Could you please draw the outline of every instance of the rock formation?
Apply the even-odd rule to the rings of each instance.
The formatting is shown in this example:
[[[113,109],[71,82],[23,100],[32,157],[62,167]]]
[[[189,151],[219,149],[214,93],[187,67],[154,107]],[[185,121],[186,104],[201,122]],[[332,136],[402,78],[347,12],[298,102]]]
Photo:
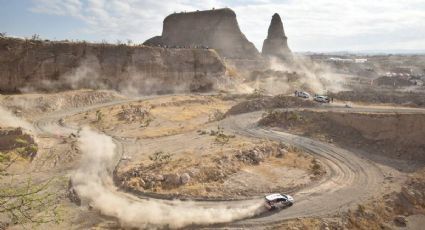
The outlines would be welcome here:
[[[285,34],[282,22],[279,14],[275,13],[272,17],[271,23],[268,30],[268,35],[263,44],[262,51],[262,55],[268,57],[272,56],[287,60],[292,56],[289,48],[287,42],[287,38]]]
[[[56,91],[70,89],[88,88],[93,89],[115,89],[123,91],[130,91],[136,93],[161,93],[195,91],[206,91],[211,90],[217,78],[225,74],[226,69],[221,59],[214,50],[202,49],[181,49],[140,46],[134,46],[103,44],[60,42],[55,42],[9,38],[0,38],[0,93],[16,93],[26,89],[40,91]]]
[[[168,16],[164,19],[162,35],[151,38],[144,43],[146,45],[156,46],[158,45],[174,47],[207,47],[215,49],[222,57],[241,59],[258,59],[260,56],[258,51],[252,43],[248,41],[239,28],[235,13],[231,9],[225,8],[223,9],[191,12],[185,13],[175,13]]]

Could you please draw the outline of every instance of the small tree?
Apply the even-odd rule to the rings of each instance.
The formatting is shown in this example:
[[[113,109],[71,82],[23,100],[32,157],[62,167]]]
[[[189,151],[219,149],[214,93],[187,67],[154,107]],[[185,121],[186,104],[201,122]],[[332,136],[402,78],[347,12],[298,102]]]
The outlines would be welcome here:
[[[154,162],[155,165],[159,165],[167,163],[171,161],[172,159],[172,154],[163,152],[164,151],[158,151],[153,154],[149,156],[149,159]]]
[[[40,36],[37,34],[33,34],[31,38],[31,40],[36,41],[40,40]]]
[[[215,138],[215,142],[220,144],[223,145],[227,144],[230,140],[230,136],[225,134],[224,131],[224,129],[222,127],[218,126],[216,132],[214,132],[216,137]]]
[[[96,121],[99,122],[103,119],[103,113],[99,110],[97,110],[96,113]]]
[[[28,224],[35,225],[52,222],[57,223],[62,221],[60,205],[60,199],[63,195],[64,185],[61,180],[54,178],[49,179],[43,182],[33,182],[30,174],[27,179],[23,181],[14,180],[14,175],[7,171],[7,169],[16,162],[10,156],[13,152],[0,153],[2,157],[0,161],[0,181],[10,181],[4,184],[3,182],[0,188],[0,215],[8,218],[1,221],[7,221],[14,225],[19,224],[23,225]]]

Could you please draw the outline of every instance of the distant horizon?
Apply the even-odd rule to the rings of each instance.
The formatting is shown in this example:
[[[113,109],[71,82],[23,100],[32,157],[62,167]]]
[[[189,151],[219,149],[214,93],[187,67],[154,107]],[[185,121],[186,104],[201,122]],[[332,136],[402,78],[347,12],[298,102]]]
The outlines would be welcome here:
[[[406,49],[407,50],[363,50],[357,51],[351,50],[344,50],[314,51],[296,51],[292,50],[293,53],[304,54],[316,54],[337,55],[353,54],[356,55],[391,55],[389,54],[398,55],[425,55],[425,49],[414,50],[410,50]],[[46,40],[54,42],[62,42],[66,41],[78,43],[79,42],[86,42],[94,44],[99,44],[106,41],[108,43],[106,44],[117,45],[117,41],[109,41],[103,40],[97,41],[93,41],[78,39],[53,39],[41,37],[38,38],[42,41]],[[6,34],[6,38],[29,39],[31,39],[32,35],[25,37],[17,36]],[[126,40],[122,40],[120,44],[128,45]],[[142,43],[135,43],[135,42],[130,45],[142,45]],[[261,53],[261,50],[258,51]]]
[[[253,42],[259,52],[266,35],[273,13],[279,13],[282,18],[290,49],[295,52],[340,52],[361,53],[368,51],[383,53],[425,53],[425,2],[420,0],[409,0],[402,2],[395,0],[389,0],[384,3],[365,0],[354,1],[344,0],[339,1],[325,0],[310,1],[304,0],[293,1],[261,0],[234,1],[216,0],[201,2],[192,2],[188,0],[166,1],[159,3],[152,0],[62,0],[22,0],[16,1],[0,0],[0,31],[16,37],[30,37],[34,34],[39,34],[41,38],[52,40],[84,40],[92,42],[100,42],[104,40],[114,44],[118,39],[125,42],[129,39],[139,44],[154,36],[161,34],[163,19],[174,12],[205,10],[223,8],[227,7],[235,11],[240,28],[249,41]]]

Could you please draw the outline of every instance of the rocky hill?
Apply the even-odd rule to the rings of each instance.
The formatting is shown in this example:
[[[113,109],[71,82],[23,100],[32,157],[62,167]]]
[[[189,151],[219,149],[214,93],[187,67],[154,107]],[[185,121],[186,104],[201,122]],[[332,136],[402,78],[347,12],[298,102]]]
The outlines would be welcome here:
[[[272,56],[277,57],[283,59],[289,59],[292,55],[287,43],[287,38],[285,34],[281,18],[280,18],[279,14],[275,13],[272,17],[271,23],[268,30],[268,35],[263,44],[262,51],[263,56]]]
[[[164,19],[162,35],[151,38],[144,43],[145,45],[162,46],[169,46],[173,47],[178,46],[193,47],[197,46],[202,47],[209,47],[214,49],[223,57],[241,59],[258,59],[260,56],[258,51],[252,43],[248,41],[244,34],[240,30],[235,14],[231,9],[226,8],[222,9],[171,14]]]
[[[215,51],[210,49],[197,49],[167,48],[143,46],[135,46],[85,43],[59,42],[11,38],[0,38],[0,93],[11,93],[32,90],[56,91],[70,89],[88,88],[95,89],[114,89],[136,93],[160,93],[190,91],[207,91],[212,89],[217,78],[224,75],[226,69],[221,59]]]

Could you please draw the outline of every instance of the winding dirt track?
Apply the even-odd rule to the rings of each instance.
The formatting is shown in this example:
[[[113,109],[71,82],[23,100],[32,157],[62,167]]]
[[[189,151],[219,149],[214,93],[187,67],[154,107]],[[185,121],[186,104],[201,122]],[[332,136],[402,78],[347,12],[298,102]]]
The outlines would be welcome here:
[[[293,195],[297,202],[291,207],[274,213],[265,213],[255,217],[226,224],[225,227],[245,227],[262,226],[279,222],[283,220],[301,217],[313,217],[329,215],[337,213],[362,202],[378,193],[380,187],[385,177],[379,167],[372,162],[356,154],[330,144],[286,133],[266,130],[256,126],[256,122],[261,116],[261,112],[254,112],[230,117],[222,121],[221,126],[233,130],[237,134],[280,141],[292,144],[304,149],[309,153],[319,158],[328,171],[326,175],[319,183],[315,183]],[[52,113],[38,120],[34,124],[40,133],[50,135],[59,132],[64,136],[76,131],[76,127],[64,127],[59,125],[59,119],[90,110],[108,106],[126,103],[135,100],[121,100],[62,112]],[[351,112],[372,112],[377,113],[381,112],[390,113],[425,113],[422,109],[416,109],[375,108],[364,107],[360,108],[347,109]],[[192,203],[198,206],[212,207],[216,205],[224,205],[228,207],[239,206],[243,203],[263,202],[259,197],[248,201],[225,201],[209,202],[201,201]],[[315,110],[347,111],[343,108],[323,107]],[[118,156],[122,154],[122,148],[117,148]],[[209,227],[224,227],[221,225]],[[119,138],[114,140],[119,142]]]

